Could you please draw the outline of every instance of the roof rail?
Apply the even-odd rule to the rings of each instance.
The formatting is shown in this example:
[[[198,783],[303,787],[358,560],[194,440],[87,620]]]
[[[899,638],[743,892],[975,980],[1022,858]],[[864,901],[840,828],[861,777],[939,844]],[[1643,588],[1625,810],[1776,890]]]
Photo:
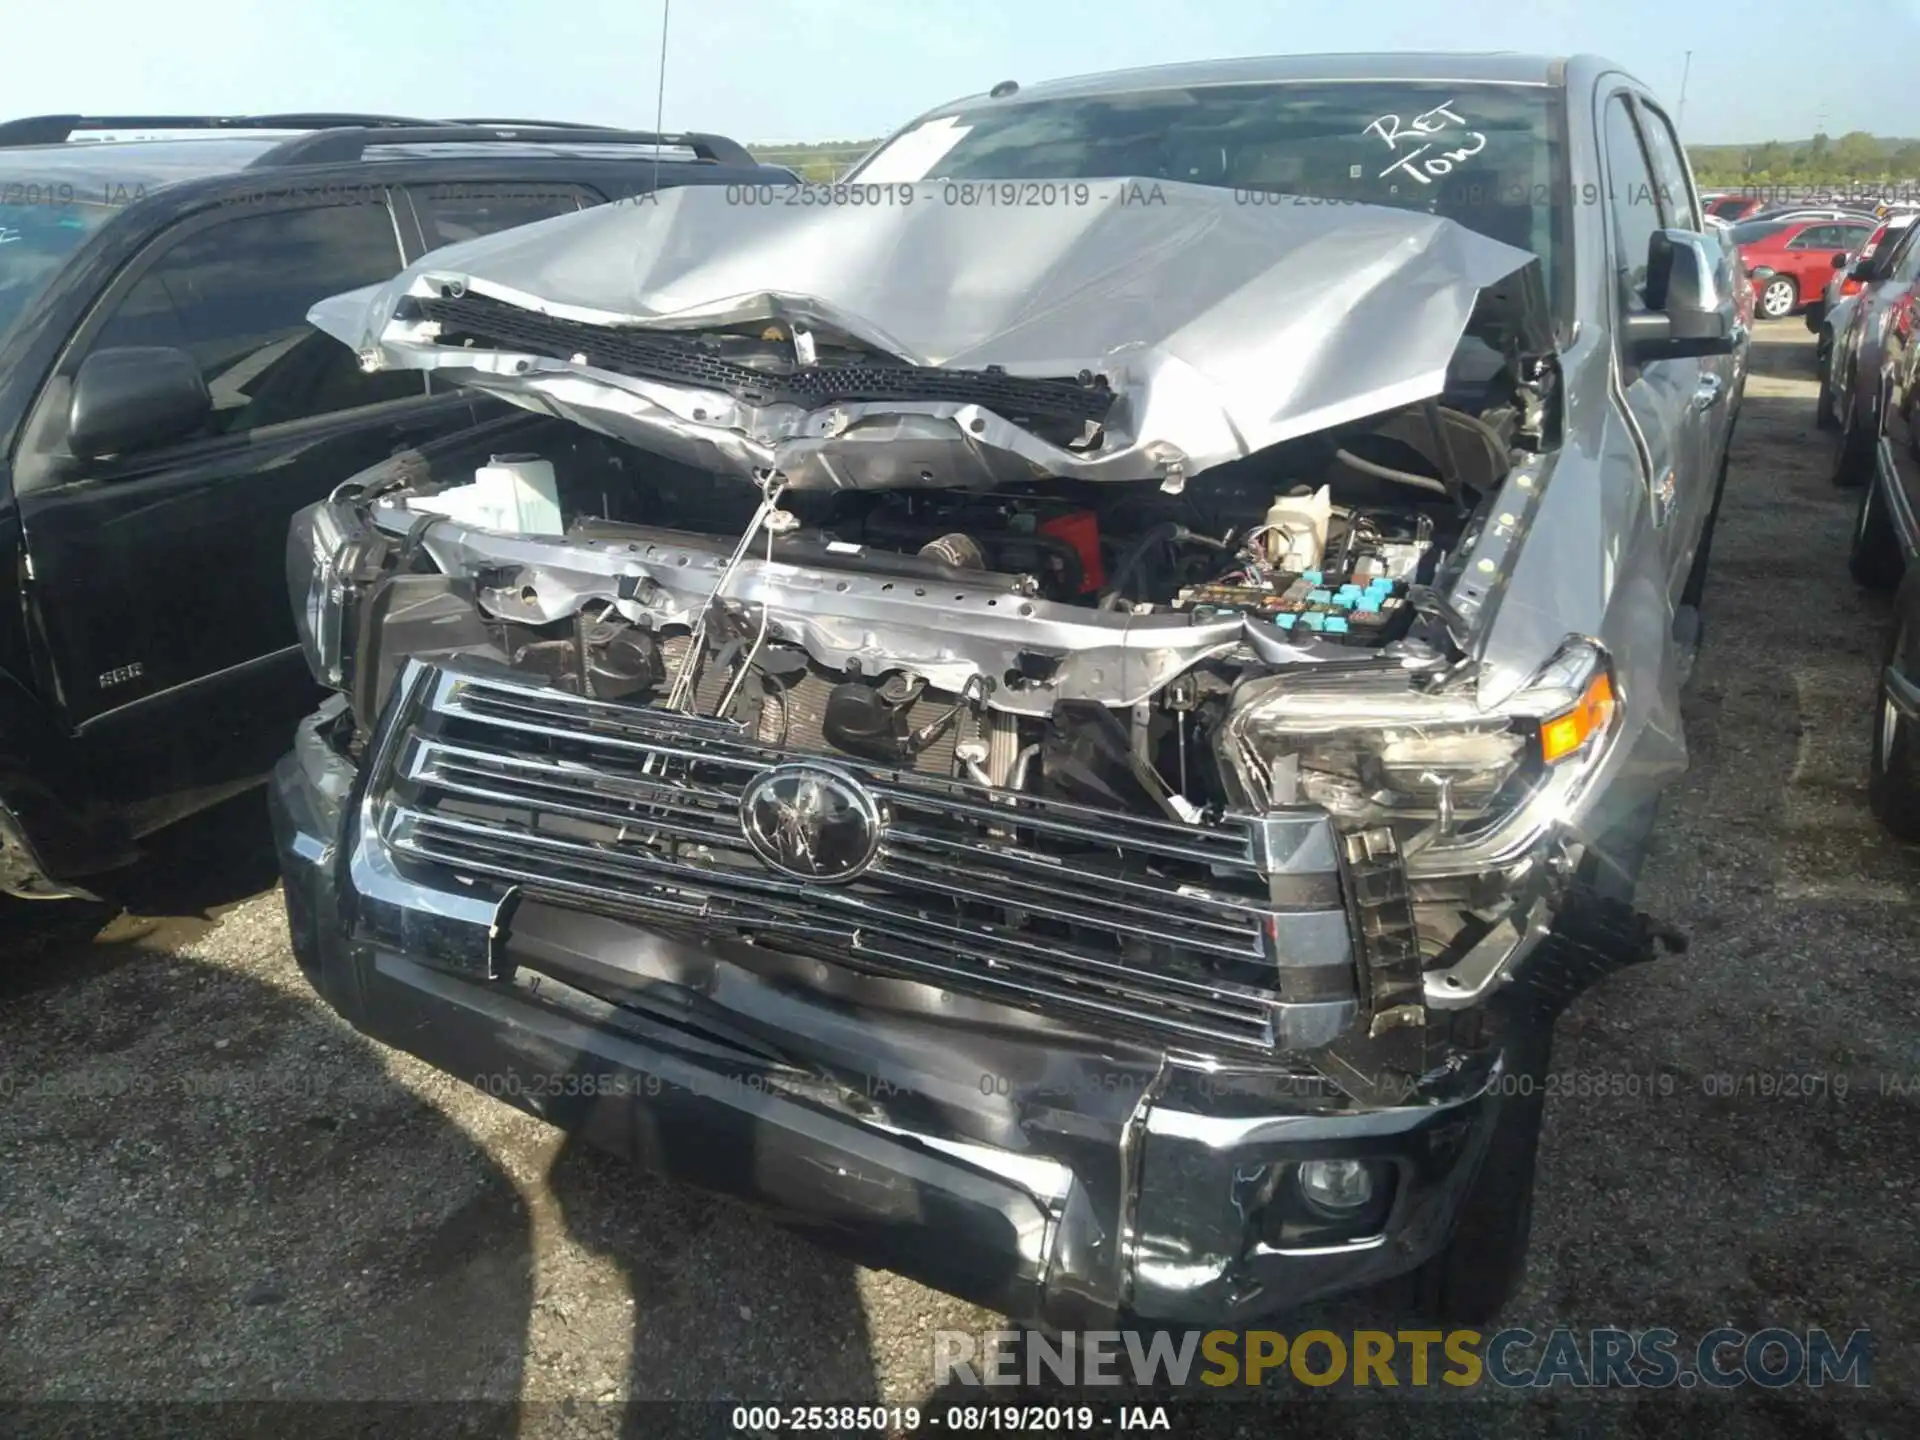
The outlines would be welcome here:
[[[129,115],[42,115],[0,122],[0,148],[63,143],[81,132],[125,130],[322,130],[348,127],[357,128],[420,127],[436,122],[402,117],[346,113],[300,113],[244,116]]]
[[[290,138],[258,156],[248,168],[278,168],[296,165],[342,163],[361,159],[367,146],[405,144],[573,144],[658,146],[690,149],[700,161],[753,167],[758,163],[740,143],[722,136],[693,132],[669,134],[569,125],[519,124],[497,126],[425,122],[391,128],[331,129]]]
[[[439,123],[448,125],[484,127],[502,126],[576,130],[612,128],[593,122],[583,122],[519,119],[492,117],[462,117],[443,120]]]

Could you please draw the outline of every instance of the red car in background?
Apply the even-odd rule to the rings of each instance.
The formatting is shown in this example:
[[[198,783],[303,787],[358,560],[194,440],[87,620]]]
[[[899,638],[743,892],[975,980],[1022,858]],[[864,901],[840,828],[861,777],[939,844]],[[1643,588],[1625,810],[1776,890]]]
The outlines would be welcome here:
[[[1872,219],[1856,220],[1813,219],[1748,221],[1735,225],[1730,234],[1748,270],[1754,290],[1757,314],[1766,319],[1784,318],[1822,295],[1834,274],[1836,258],[1861,249],[1878,227]]]
[[[1706,213],[1730,223],[1737,223],[1748,218],[1763,206],[1763,201],[1760,197],[1734,194],[1723,194],[1710,197],[1705,204]]]

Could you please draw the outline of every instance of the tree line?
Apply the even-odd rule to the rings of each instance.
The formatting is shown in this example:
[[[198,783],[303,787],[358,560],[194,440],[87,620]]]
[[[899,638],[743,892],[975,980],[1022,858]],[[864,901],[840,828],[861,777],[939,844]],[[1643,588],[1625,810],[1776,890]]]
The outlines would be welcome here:
[[[876,140],[753,144],[748,147],[761,163],[787,166],[810,183],[831,183],[880,142]]]
[[[1811,185],[1878,182],[1895,183],[1920,181],[1920,139],[1880,137],[1858,130],[1834,138],[1820,132],[1804,142],[1773,140],[1751,145],[1687,147],[1696,180],[1703,185]]]

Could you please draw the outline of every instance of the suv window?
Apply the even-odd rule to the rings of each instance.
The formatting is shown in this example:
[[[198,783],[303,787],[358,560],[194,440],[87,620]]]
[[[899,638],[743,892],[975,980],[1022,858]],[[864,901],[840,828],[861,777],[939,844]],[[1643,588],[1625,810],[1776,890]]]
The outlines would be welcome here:
[[[214,402],[207,434],[225,434],[425,393],[421,375],[410,371],[363,374],[351,350],[309,326],[306,312],[320,299],[391,278],[404,264],[386,205],[362,204],[241,215],[191,232],[164,251],[122,298],[92,339],[88,349],[162,344],[184,350],[199,363]]]
[[[85,240],[115,214],[112,206],[74,199],[74,185],[0,185],[0,239],[0,337],[8,330]]]
[[[1624,94],[1616,94],[1607,101],[1604,124],[1610,217],[1615,245],[1615,259],[1621,302],[1626,308],[1645,309],[1644,291],[1651,236],[1662,227],[1657,184],[1642,149],[1640,139]]]
[[[1665,204],[1664,211],[1671,226],[1697,232],[1703,229],[1703,222],[1689,184],[1686,169],[1667,116],[1642,99],[1638,106],[1643,120],[1646,148]]]
[[[409,192],[418,216],[426,246],[429,250],[600,204],[602,198],[578,186],[535,183],[519,184],[474,184],[452,182],[412,187]]]

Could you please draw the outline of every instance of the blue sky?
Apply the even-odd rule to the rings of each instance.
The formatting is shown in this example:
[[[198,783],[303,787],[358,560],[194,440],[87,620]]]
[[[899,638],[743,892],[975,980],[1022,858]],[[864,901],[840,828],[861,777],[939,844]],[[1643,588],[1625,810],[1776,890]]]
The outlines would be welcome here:
[[[1920,0],[1844,0],[1839,6],[1752,0],[1740,6],[1672,0],[1614,0],[1607,6],[1563,0],[1138,0],[674,0],[664,107],[667,127],[715,129],[744,140],[858,139],[880,134],[928,106],[1011,77],[1025,81],[1157,62],[1244,54],[1383,49],[1489,49],[1601,53],[1619,61],[1677,104],[1685,50],[1693,51],[1683,130],[1696,144],[1806,136],[1817,126],[1920,136],[1920,90],[1911,77],[1920,37]],[[655,115],[662,0],[325,0],[313,5],[222,0],[107,0],[45,6],[14,0],[7,23],[6,113],[254,112],[321,108],[424,115],[505,114],[651,127]]]

